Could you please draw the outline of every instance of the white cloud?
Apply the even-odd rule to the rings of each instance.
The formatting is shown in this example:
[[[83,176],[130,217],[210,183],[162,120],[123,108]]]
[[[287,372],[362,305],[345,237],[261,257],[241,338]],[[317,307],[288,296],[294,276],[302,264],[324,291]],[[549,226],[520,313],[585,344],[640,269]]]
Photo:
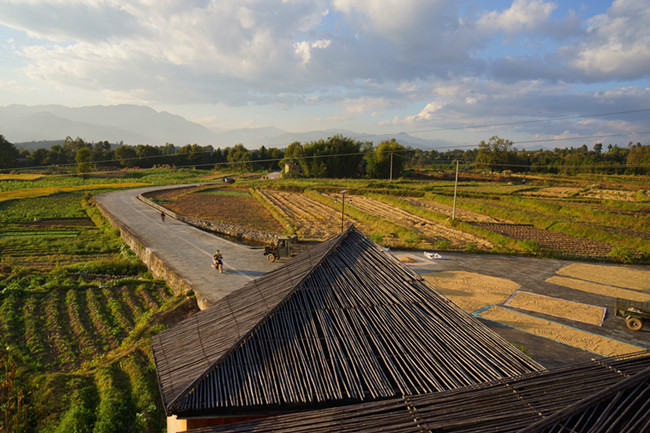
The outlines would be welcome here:
[[[358,98],[348,98],[344,99],[341,103],[345,108],[347,113],[360,114],[383,109],[389,107],[390,104],[389,101],[384,98],[372,97],[360,97]]]
[[[302,63],[306,64],[310,62],[312,48],[323,49],[327,48],[331,44],[331,40],[320,40],[313,42],[303,41],[294,43],[295,53],[302,59]]]
[[[266,107],[268,113],[310,110],[310,120],[319,116],[332,122],[372,118],[378,125],[444,126],[446,124],[496,123],[511,116],[552,116],[552,114],[645,105],[640,102],[649,92],[624,80],[640,80],[643,88],[650,70],[650,37],[647,22],[650,22],[647,0],[616,0],[606,12],[599,6],[570,3],[579,11],[574,13],[563,1],[512,0],[503,9],[493,10],[493,2],[456,2],[452,0],[0,0],[0,24],[21,31],[11,40],[6,36],[0,67],[6,82],[25,75],[32,80],[16,83],[22,88],[62,88],[61,93],[102,94],[103,100],[144,104],[200,104],[244,113],[248,107]],[[573,86],[594,83],[616,91],[579,93]],[[589,20],[580,15],[599,7]],[[8,75],[6,64],[19,64]]]
[[[510,8],[500,12],[492,11],[483,15],[479,20],[477,24],[479,28],[490,31],[496,31],[501,30],[508,34],[515,34],[524,31],[534,31],[544,27],[551,14],[558,7],[555,3],[538,0],[514,0]]]
[[[581,71],[587,80],[602,79],[634,79],[650,76],[650,28],[648,24],[650,20],[650,10],[646,0],[616,0],[608,10],[606,14],[597,15],[588,21],[588,32],[583,42],[575,46],[565,48],[565,52],[571,66]]]

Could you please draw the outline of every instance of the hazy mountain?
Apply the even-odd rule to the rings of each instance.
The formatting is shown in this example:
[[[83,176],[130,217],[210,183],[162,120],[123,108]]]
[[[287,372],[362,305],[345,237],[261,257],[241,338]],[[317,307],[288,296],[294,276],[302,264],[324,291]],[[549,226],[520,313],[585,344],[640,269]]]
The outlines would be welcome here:
[[[455,145],[446,141],[426,140],[403,133],[392,135],[365,134],[347,130],[329,130],[292,133],[274,127],[234,129],[227,131],[213,131],[179,116],[164,112],[158,112],[148,107],[131,105],[103,106],[94,106],[75,108],[53,105],[28,106],[22,105],[0,106],[0,133],[12,143],[21,143],[30,149],[40,141],[62,141],[68,136],[73,138],[80,137],[88,142],[105,141],[134,145],[145,144],[156,146],[172,143],[178,146],[189,144],[212,145],[216,147],[231,147],[240,143],[250,149],[256,149],[262,146],[283,148],[296,141],[304,144],[321,139],[326,139],[338,134],[361,141],[370,141],[377,145],[382,141],[394,138],[403,145],[423,149],[435,148],[444,150]]]
[[[0,133],[10,142],[25,142],[37,140],[49,140],[64,139],[67,135],[73,138],[80,137],[89,142],[99,141],[122,142],[133,145],[138,144],[163,145],[168,142],[181,146],[194,143],[205,144],[215,141],[217,134],[198,124],[190,122],[179,116],[164,112],[157,112],[151,108],[131,105],[99,106],[72,108],[57,105],[35,106],[12,105],[0,108]]]

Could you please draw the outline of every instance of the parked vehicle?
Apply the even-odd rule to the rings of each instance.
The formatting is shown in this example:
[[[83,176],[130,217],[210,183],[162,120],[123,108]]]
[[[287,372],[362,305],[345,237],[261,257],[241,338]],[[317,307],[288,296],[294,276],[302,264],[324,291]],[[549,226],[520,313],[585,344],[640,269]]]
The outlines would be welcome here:
[[[624,319],[628,328],[633,331],[637,331],[641,330],[645,321],[650,320],[650,302],[642,302],[626,300],[627,299],[616,298],[615,315]]]
[[[281,257],[289,257],[295,255],[295,244],[297,239],[296,236],[278,236],[277,244],[273,246],[266,246],[264,254],[269,262],[273,262]]]

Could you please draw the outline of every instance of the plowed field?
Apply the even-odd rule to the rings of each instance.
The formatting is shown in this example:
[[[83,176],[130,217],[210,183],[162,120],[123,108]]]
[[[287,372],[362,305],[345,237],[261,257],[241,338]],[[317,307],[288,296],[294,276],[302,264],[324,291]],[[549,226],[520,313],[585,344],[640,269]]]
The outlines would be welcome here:
[[[279,233],[283,232],[283,227],[256,199],[249,195],[247,189],[225,188],[219,188],[210,190],[194,190],[184,189],[156,191],[148,196],[153,198],[171,200],[163,205],[163,206],[179,214],[232,224],[252,229],[263,230]]]
[[[488,229],[515,239],[533,241],[539,244],[541,248],[556,251],[582,256],[597,257],[605,257],[611,251],[612,246],[604,242],[597,241],[576,237],[561,233],[536,228],[530,225],[514,224],[478,223],[474,223],[476,226]]]
[[[454,215],[453,208],[454,207],[432,201],[419,198],[411,198],[407,197],[402,199],[410,204],[419,207],[451,217]],[[463,221],[470,222],[481,222],[504,223],[509,222],[507,221],[467,210],[456,208],[455,217]]]
[[[292,221],[298,229],[298,236],[302,239],[312,239],[323,240],[341,231],[341,215],[340,211],[327,206],[300,193],[270,190],[259,190],[260,194],[274,206],[288,219]],[[353,222],[360,230],[364,231],[363,225],[345,215],[344,225],[346,226]]]
[[[433,242],[442,241],[446,241],[450,242],[453,248],[463,248],[472,243],[476,244],[478,248],[485,249],[491,249],[491,243],[483,239],[456,229],[414,214],[387,203],[381,201],[358,195],[353,195],[349,198],[349,204],[365,212],[391,221],[411,229],[420,233]],[[346,198],[346,206],[348,202]]]

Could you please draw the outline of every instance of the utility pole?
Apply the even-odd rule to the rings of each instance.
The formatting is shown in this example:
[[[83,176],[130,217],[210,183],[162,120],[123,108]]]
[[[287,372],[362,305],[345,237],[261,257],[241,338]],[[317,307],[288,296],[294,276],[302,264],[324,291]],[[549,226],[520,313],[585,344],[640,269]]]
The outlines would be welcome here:
[[[453,207],[452,216],[452,220],[454,220],[455,219],[456,207],[457,187],[458,183],[459,161],[460,160],[456,160],[456,170],[455,177],[454,194]]]
[[[344,228],[344,209],[345,197],[345,193],[347,193],[347,190],[343,190],[339,192],[342,194],[342,201],[341,220],[341,232],[343,232]]]
[[[391,151],[390,158],[390,177],[389,181],[392,182],[393,176],[393,154]]]

